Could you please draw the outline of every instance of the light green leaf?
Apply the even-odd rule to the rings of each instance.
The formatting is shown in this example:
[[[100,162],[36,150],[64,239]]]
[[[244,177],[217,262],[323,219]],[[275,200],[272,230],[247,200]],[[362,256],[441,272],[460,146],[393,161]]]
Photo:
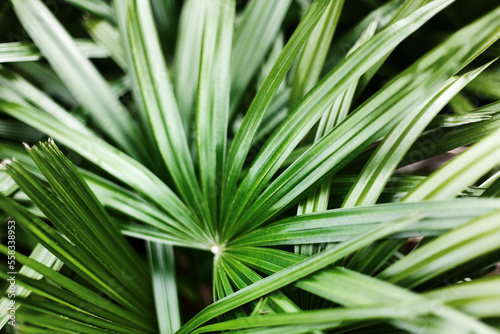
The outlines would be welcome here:
[[[483,255],[494,252],[500,248],[498,241],[500,234],[500,229],[498,226],[498,220],[500,216],[500,211],[496,211],[478,218],[451,231],[415,250],[382,272],[379,277],[393,283],[408,287],[415,287],[451,269],[463,267],[467,263]]]
[[[59,120],[34,108],[0,101],[0,109],[9,114],[35,127],[59,140],[64,144],[71,146],[74,150],[92,162],[123,181],[159,206],[188,230],[192,231],[193,238],[205,243],[207,239],[200,237],[204,234],[196,222],[196,218],[191,215],[190,211],[180,199],[154,174],[135,160],[93,135],[66,128]]]
[[[362,208],[340,209],[300,215],[275,222],[267,227],[258,229],[235,239],[230,245],[236,247],[307,244],[308,243],[339,242],[365,232],[387,221],[401,218],[413,212],[421,212],[425,217],[421,221],[392,236],[394,238],[403,238],[412,236],[433,235],[439,235],[451,229],[458,227],[472,219],[493,211],[500,207],[500,201],[486,201],[474,199],[463,199],[458,201],[442,201],[407,203],[381,204]]]
[[[220,185],[225,164],[228,129],[230,82],[230,74],[227,65],[230,60],[231,52],[232,32],[234,28],[235,4],[233,0],[214,0],[208,2],[205,20],[200,67],[196,108],[197,149],[199,166],[201,187],[208,204],[211,217],[209,221],[210,227],[215,238],[219,238],[214,231],[218,230],[219,212],[219,201]]]
[[[338,97],[329,109],[325,112],[321,118],[315,135],[314,142],[318,141],[346,118],[351,104],[357,84],[357,82],[355,82]],[[308,195],[307,200],[299,204],[297,211],[299,215],[306,213],[322,211],[327,210],[329,202],[331,183],[328,179],[320,188]],[[354,51],[360,46],[371,38],[375,32],[377,21],[373,21],[367,28],[367,29],[360,37],[348,54],[352,53]],[[308,253],[309,246],[305,245],[304,248],[295,249],[296,251],[302,254]],[[338,188],[333,190],[338,192]]]
[[[174,333],[180,326],[180,322],[179,305],[177,295],[177,289],[175,273],[174,252],[172,246],[163,245],[152,242],[148,242],[148,254],[153,282],[153,289],[155,298],[156,312],[158,319],[159,333],[164,334]]]
[[[13,42],[9,43],[0,43],[0,63],[19,62],[27,62],[41,60],[42,55],[36,46],[32,43],[20,42]],[[75,40],[76,45],[85,56],[89,58],[105,58],[109,57],[108,51],[104,48],[88,40]]]
[[[234,204],[234,194],[239,176],[245,160],[255,136],[268,109],[286,74],[290,68],[295,58],[311,32],[320,18],[327,5],[327,1],[317,0],[313,4],[306,15],[301,22],[288,42],[273,68],[259,90],[248,111],[239,130],[238,131],[229,151],[225,174],[222,189],[222,202],[221,209],[223,213],[231,211]],[[223,228],[229,223],[227,215],[222,217],[223,230],[222,235],[224,240],[226,233]],[[239,33],[236,33],[236,39]]]
[[[229,277],[235,286],[240,290],[262,279],[260,275],[227,254],[223,254],[223,260],[226,265],[225,267]],[[267,299],[268,307],[263,307],[261,311],[265,313],[269,313],[298,312],[302,310],[280,291],[271,294]],[[258,304],[255,304],[255,308],[257,308]]]
[[[336,267],[319,272],[294,284],[300,288],[350,308],[353,307],[377,305],[382,307],[396,303],[403,307],[412,303],[426,303],[430,301],[417,294],[392,284],[340,267]],[[423,321],[418,317],[410,317],[401,321],[394,321],[393,324],[403,329],[417,332],[434,333],[438,334],[445,330],[452,330],[457,333],[465,333],[469,330],[487,333],[495,333],[492,329],[467,315],[442,305],[441,300],[431,300],[431,310],[424,310],[424,314],[429,311],[440,317],[440,319],[431,318]],[[302,261],[302,256],[282,251],[267,250],[260,257],[255,256],[260,254],[254,251],[250,252],[238,252],[238,257],[251,266],[270,274],[280,271]]]
[[[122,69],[126,69],[126,63],[125,56],[123,51],[121,38],[117,29],[108,22],[104,20],[94,19],[86,19],[84,22],[87,31],[94,41],[103,48],[109,51],[109,54]]]
[[[102,17],[107,19],[114,22],[114,11],[105,1],[101,0],[64,0],[67,2],[81,9]]]
[[[494,167],[500,163],[500,145],[498,145],[500,138],[500,130],[497,130],[489,135],[436,171],[409,193],[403,200],[408,201],[445,199],[456,196],[462,190],[477,180],[480,176],[485,174]],[[437,178],[440,181],[436,182]]]
[[[174,66],[174,71],[176,75],[174,78],[174,90],[185,131],[188,134],[191,129],[192,116],[194,115],[196,96],[198,85],[203,33],[204,22],[206,13],[207,1],[187,0],[183,4],[180,16],[177,43],[174,57],[175,61]]]
[[[304,45],[296,66],[294,70],[294,77],[292,83],[291,97],[288,103],[291,110],[311,88],[315,86],[320,77],[321,71],[336,28],[338,23],[344,2],[344,0],[332,0],[329,4],[307,41]]]
[[[320,141],[315,144],[276,179],[258,196],[260,191],[269,181],[280,165],[301,139],[319,118],[326,105],[330,104],[343,91],[377,60],[374,55],[382,57],[388,46],[397,44],[416,28],[449,3],[434,0],[433,2],[379,33],[351,54],[344,62],[329,73],[300,103],[275,132],[253,163],[249,173],[243,180],[232,202],[231,213],[234,224],[233,231],[246,227],[259,225],[283,209],[326,174],[331,175],[390,129],[404,114],[402,107],[407,112],[422,105],[422,98],[442,84],[450,75],[461,68],[471,55],[478,52],[476,48],[464,42],[464,35],[474,34],[477,38],[477,30],[485,32],[484,39],[475,38],[477,49],[483,49],[482,43],[491,44],[496,38],[494,27],[487,33],[484,27],[489,27],[494,14],[463,30],[413,65],[387,85]],[[450,54],[449,48],[457,49],[456,53]],[[400,33],[393,34],[394,29]],[[426,82],[425,87],[420,82]]]
[[[471,281],[444,287],[425,293],[426,298],[439,299],[443,302],[449,305],[457,308],[467,313],[480,318],[498,317],[500,312],[498,306],[500,286],[500,276],[496,275]]]
[[[144,103],[143,108],[147,115],[149,123],[154,135],[154,139],[179,193],[183,200],[202,221],[207,219],[207,209],[196,176],[188,145],[166,67],[149,3],[145,0],[130,0],[127,7],[129,46],[132,58],[134,72],[139,86],[137,90],[142,95],[140,101]]]
[[[67,322],[65,328],[71,327],[72,330],[81,333],[85,333],[91,330],[93,330],[97,333],[101,333],[104,331],[113,331],[121,333],[134,334],[139,332],[138,330],[104,320],[96,316],[74,310],[64,305],[44,299],[40,301],[33,298],[28,299],[18,299],[18,301],[24,305],[20,315],[21,318],[27,317],[26,322],[31,323],[35,319],[42,314],[47,318],[62,318],[72,324],[70,326]],[[52,327],[54,322],[49,322]],[[34,315],[33,319],[28,315]],[[88,327],[92,326],[92,329]]]
[[[474,110],[474,112],[492,114],[491,118],[483,121],[450,128],[439,128],[424,135],[419,138],[407,154],[400,165],[401,166],[407,165],[454,149],[462,146],[471,144],[487,136],[492,133],[500,127],[500,102],[496,102]]]
[[[171,53],[175,46],[176,35],[177,31],[178,24],[179,10],[179,3],[175,0],[151,0],[151,5],[152,7],[160,38],[164,46],[164,49]]]
[[[393,233],[397,231],[410,222],[416,220],[415,216],[398,221],[388,223],[371,230],[367,233],[359,235],[342,243],[336,245],[320,253],[314,255],[273,275],[269,276],[210,305],[195,316],[180,328],[178,334],[188,333],[199,326],[215,317],[285,286],[304,277],[324,268],[339,259],[377,240]]]
[[[84,269],[89,272],[96,270],[92,276],[101,276],[101,280],[94,282],[99,286],[103,286],[102,282],[112,277],[126,287],[121,293],[121,302],[130,304],[130,300],[135,294],[132,282],[127,281],[127,277],[138,276],[145,280],[149,277],[145,266],[120,234],[117,225],[109,216],[73,166],[62,154],[55,145],[50,143],[39,148],[29,149],[29,153],[51,186],[51,192],[39,181],[28,172],[16,163],[7,165],[7,170],[21,188],[44,213],[67,239],[66,243],[69,248],[78,247],[83,256],[90,260],[89,264],[99,264],[105,269]],[[108,292],[113,294],[116,299],[118,294],[109,287],[109,282],[104,284]],[[136,301],[145,302],[148,297],[146,289],[145,294]],[[71,262],[72,267],[78,267],[83,265]],[[123,256],[119,261],[116,255],[117,251]],[[125,295],[129,297],[128,301],[124,300]],[[76,246],[69,246],[69,242]]]
[[[348,207],[375,204],[389,178],[397,167],[410,147],[415,141],[419,135],[437,114],[451,99],[455,94],[461,90],[491,64],[491,62],[479,68],[460,77],[452,78],[445,83],[440,91],[430,100],[426,106],[421,109],[415,109],[402,120],[400,124],[396,125],[391,132],[389,132],[365,166],[359,175],[353,187],[348,194],[343,204],[343,207]]]
[[[61,100],[63,103],[67,104],[69,108],[74,108],[79,104],[64,84],[51,68],[47,65],[37,62],[22,62],[20,63],[15,63],[14,68],[25,76],[29,81],[42,89],[46,94]]]
[[[265,58],[266,54],[271,47],[278,33],[292,0],[286,0],[267,1],[257,0],[251,0],[246,7],[241,21],[235,33],[231,61],[231,95],[230,116],[234,115],[245,92],[251,80],[255,75],[256,71]]]
[[[29,107],[30,103],[37,108],[45,111],[65,124],[67,128],[78,131],[83,134],[90,135],[93,133],[78,120],[55,102],[41,90],[19,75],[12,71],[0,66],[0,82],[19,96],[9,96],[9,98],[15,99],[16,104],[17,102]],[[0,94],[0,98],[5,98],[5,97]]]
[[[498,70],[490,70],[492,71],[487,71],[481,76],[471,83],[467,88],[470,92],[479,93],[484,97],[489,99],[496,100],[500,99],[500,92],[498,74]]]
[[[326,324],[322,328],[327,329],[346,326],[350,322],[375,320],[379,321],[382,320],[405,319],[415,315],[418,312],[419,316],[426,316],[419,311],[423,308],[429,310],[430,303],[426,305],[416,304],[405,307],[391,306],[387,306],[341,309],[306,311],[296,314],[283,314],[269,315],[231,320],[212,325],[205,326],[193,332],[197,334],[218,331],[251,328],[259,328],[260,331],[267,327],[276,327],[280,326],[283,332],[290,325],[299,326],[307,324],[313,325],[309,330],[314,330],[318,324]]]
[[[77,169],[102,204],[107,208],[125,215],[131,219],[151,226],[150,227],[134,224],[121,224],[120,229],[125,235],[148,240],[155,237],[159,238],[160,242],[195,248],[206,249],[207,246],[196,241],[189,232],[177,220],[173,219],[167,214],[150,202],[140,197],[136,194],[117,185],[84,169]],[[38,177],[43,178],[36,166],[24,149],[21,149],[21,145],[15,145],[4,143],[0,143],[0,159],[15,159],[18,161],[32,173]],[[7,177],[11,177],[3,171]]]
[[[71,37],[43,3],[39,0],[11,0],[18,17],[42,53],[61,79],[79,102],[96,120],[96,125],[106,132],[126,151],[136,157],[140,157],[143,152],[137,148],[137,143],[141,142],[141,135],[128,112],[120,103],[112,92],[102,76],[86,57],[81,52]]]
[[[40,263],[55,270],[59,270],[62,266],[62,262],[60,261],[51,253],[40,244],[37,244],[31,253],[29,259]],[[8,312],[4,311],[8,309],[9,300],[7,296],[3,296],[0,300],[0,328],[3,328],[9,320]],[[35,279],[39,280],[43,277],[40,273],[25,265],[24,265],[19,269],[18,274]],[[21,286],[17,286],[15,290],[15,296],[18,298],[24,298],[28,297],[31,293],[31,291]],[[19,309],[20,304],[16,303],[16,310]]]

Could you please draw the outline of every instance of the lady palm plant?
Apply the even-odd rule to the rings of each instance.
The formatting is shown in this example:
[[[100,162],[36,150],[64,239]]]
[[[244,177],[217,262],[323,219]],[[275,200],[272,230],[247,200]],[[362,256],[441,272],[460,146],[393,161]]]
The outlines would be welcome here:
[[[441,0],[391,0],[342,33],[339,22],[352,4],[340,0],[290,1],[185,0],[182,4],[175,0],[66,0],[76,10],[56,1],[12,0],[0,8],[6,30],[12,10],[30,39],[17,27],[5,34],[11,41],[0,44],[0,131],[1,183],[0,208],[4,211],[5,229],[17,223],[17,252],[6,237],[0,251],[18,262],[2,268],[1,277],[16,280],[15,294],[9,286],[1,302],[1,324],[7,331],[25,333],[320,333],[340,332],[495,333],[500,330],[500,278],[491,273],[500,255],[500,177],[500,93],[494,64],[500,33],[500,8],[484,8],[483,15],[436,42],[427,52],[404,70],[396,73],[397,46],[443,10],[450,15],[465,1]],[[211,253],[213,302],[201,309],[184,305],[197,300],[198,281],[181,279],[175,268],[184,248],[198,251],[182,253],[193,263]],[[415,174],[414,164],[455,149],[463,151],[446,164]],[[482,95],[481,106],[473,106],[465,97],[470,90]],[[64,12],[83,14],[81,23],[67,22]]]

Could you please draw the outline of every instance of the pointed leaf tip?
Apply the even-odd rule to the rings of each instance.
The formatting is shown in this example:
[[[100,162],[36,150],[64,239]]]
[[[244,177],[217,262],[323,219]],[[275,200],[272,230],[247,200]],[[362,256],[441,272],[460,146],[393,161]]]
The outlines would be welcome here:
[[[12,161],[9,159],[4,159],[4,160],[0,162],[0,168],[5,169],[7,166],[12,164]]]

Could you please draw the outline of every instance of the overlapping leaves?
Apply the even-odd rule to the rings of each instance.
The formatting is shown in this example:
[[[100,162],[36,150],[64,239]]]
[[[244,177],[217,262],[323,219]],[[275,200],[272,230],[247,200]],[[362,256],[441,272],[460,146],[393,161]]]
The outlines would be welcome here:
[[[354,30],[329,48],[344,1],[314,0],[284,46],[281,30],[292,1],[251,1],[240,16],[236,0],[186,1],[182,9],[176,48],[162,34],[172,36],[176,28],[172,23],[177,10],[175,1],[115,0],[112,7],[103,1],[73,0],[67,2],[94,15],[84,24],[94,42],[75,40],[41,0],[10,0],[15,12],[34,43],[0,44],[0,61],[15,64],[0,68],[0,109],[8,116],[46,134],[99,168],[103,175],[75,168],[51,141],[27,149],[36,166],[12,143],[0,142],[1,158],[18,157],[19,162],[5,162],[1,178],[0,206],[45,247],[49,260],[39,254],[41,245],[30,258],[19,253],[18,261],[31,271],[19,276],[19,284],[24,287],[19,314],[25,330],[56,331],[71,327],[74,332],[179,333],[221,331],[252,333],[298,333],[389,325],[409,332],[495,333],[495,324],[477,319],[498,317],[498,295],[484,293],[499,286],[496,277],[443,288],[443,281],[476,275],[498,261],[499,203],[495,198],[454,199],[458,195],[473,197],[499,197],[498,172],[473,191],[468,187],[499,165],[498,103],[454,115],[438,115],[444,105],[492,64],[488,63],[465,74],[458,73],[500,37],[499,8],[452,35],[359,105],[353,102],[397,46],[454,0],[414,1],[391,1],[365,18]],[[214,302],[181,326],[172,244],[214,252]],[[428,156],[482,140],[427,177],[392,175],[396,168],[412,162],[420,144],[440,131],[448,134]],[[291,285],[336,304],[334,308],[303,311],[304,305],[285,289]],[[110,84],[91,61],[90,57],[111,57],[120,71],[120,80]],[[308,257],[283,250],[292,245],[323,245],[324,250]],[[142,260],[123,235],[147,240],[147,261]],[[409,237],[426,237],[410,255],[399,253],[400,247]],[[54,255],[80,279],[74,279],[56,270]],[[118,99],[131,89],[134,105],[130,110]],[[334,175],[348,165],[362,171],[356,175]],[[29,80],[47,74],[47,86],[39,87]],[[307,197],[296,216],[285,211]],[[310,132],[316,136],[312,145],[301,145]],[[229,321],[205,325],[221,314]],[[245,113],[239,113],[249,95],[253,99]],[[250,85],[255,78],[258,88],[254,97]],[[44,58],[52,69],[33,62]],[[420,294],[407,289],[416,287],[429,292]],[[63,87],[55,94],[46,87]],[[440,297],[448,289],[454,296]]]

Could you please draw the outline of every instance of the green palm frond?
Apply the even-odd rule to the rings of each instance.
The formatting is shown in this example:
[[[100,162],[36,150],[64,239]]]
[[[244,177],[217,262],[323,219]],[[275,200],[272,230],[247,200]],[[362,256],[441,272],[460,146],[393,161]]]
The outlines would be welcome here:
[[[0,26],[13,32],[0,38],[0,204],[3,231],[0,253],[16,263],[9,272],[5,264],[0,266],[6,293],[0,301],[0,329],[22,333],[341,333],[499,333],[500,327],[500,281],[497,268],[500,261],[500,111],[498,69],[500,29],[500,8],[483,0],[473,5],[463,0],[394,0],[390,1],[334,0],[247,0],[67,0],[54,8],[44,0],[12,0],[0,6]],[[12,274],[17,286],[9,291]]]

